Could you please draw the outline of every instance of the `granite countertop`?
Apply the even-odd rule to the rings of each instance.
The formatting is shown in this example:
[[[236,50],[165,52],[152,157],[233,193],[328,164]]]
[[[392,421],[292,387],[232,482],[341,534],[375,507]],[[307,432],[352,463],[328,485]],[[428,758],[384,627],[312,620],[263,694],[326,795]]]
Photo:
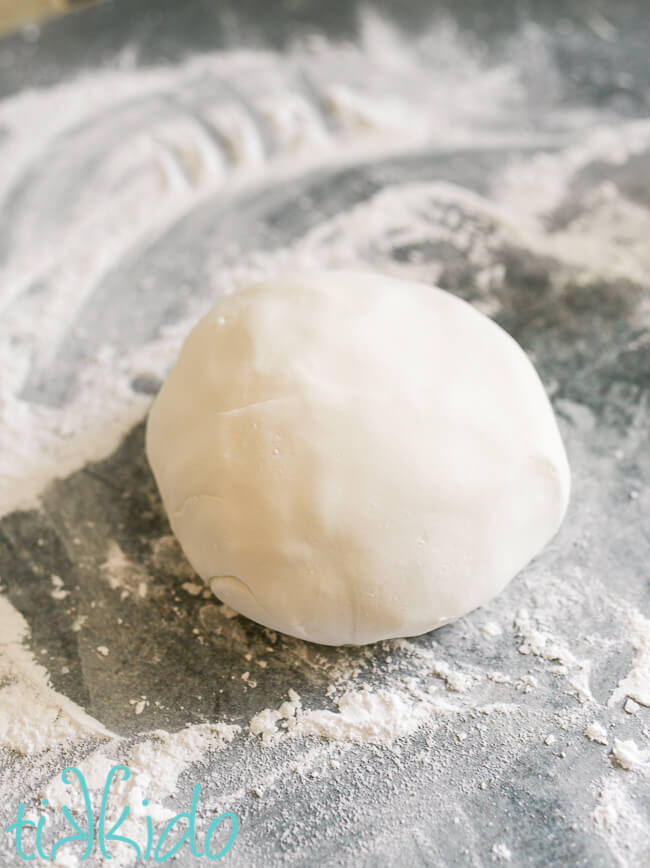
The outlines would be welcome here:
[[[515,3],[404,4],[384,2],[372,8],[408,42],[432,27],[435,69],[446,44],[491,72],[485,101],[495,100],[494,119],[472,105],[457,143],[425,136],[340,160],[314,159],[289,177],[264,168],[239,187],[188,193],[181,210],[150,226],[93,276],[52,345],[35,354],[21,382],[19,399],[43,413],[44,424],[76,407],[90,363],[118,371],[129,392],[130,420],[111,448],[67,470],[45,487],[39,504],[12,509],[0,519],[0,576],[3,594],[29,625],[29,648],[48,672],[52,687],[132,746],[161,731],[216,721],[242,727],[230,743],[190,764],[169,803],[185,808],[196,780],[203,784],[208,805],[237,812],[241,831],[227,859],[233,865],[443,865],[590,866],[640,865],[650,858],[648,766],[631,769],[616,755],[615,739],[650,747],[649,714],[626,675],[648,676],[648,644],[650,536],[650,264],[645,226],[650,228],[649,25],[642,3],[624,3],[614,10],[587,3]],[[172,536],[144,453],[142,418],[172,358],[159,339],[195,316],[220,290],[220,273],[236,281],[280,260],[286,247],[326,264],[358,263],[435,282],[491,314],[530,353],[551,396],[571,462],[574,492],[565,525],[549,546],[492,604],[428,635],[359,649],[319,647],[275,634],[229,611],[202,590]],[[44,24],[37,35],[16,34],[0,41],[0,92],[6,105],[26,89],[64,83],[96,63],[135,73],[187,63],[205,51],[267,50],[289,58],[291,36],[354,41],[364,32],[356,3],[131,4],[115,0]],[[209,70],[201,69],[190,86],[166,82],[164,97],[125,90],[117,109],[94,113],[47,140],[46,153],[32,160],[4,198],[0,246],[3,268],[32,228],[36,238],[56,239],[54,198],[63,196],[59,222],[83,227],[84,185],[106,177],[122,136],[136,144],[151,125],[172,152],[171,118],[210,127]],[[403,719],[394,733],[305,735],[290,728],[315,709],[340,715],[342,695],[398,697]],[[102,742],[87,738],[49,754],[2,751],[3,793],[30,800],[65,762],[79,762]],[[335,138],[344,122],[309,78],[309,53],[281,75],[300,86]],[[16,296],[28,319],[45,310],[68,273],[44,269]],[[246,107],[268,153],[273,132],[243,79],[236,86],[219,71],[220,88]],[[277,708],[296,692],[303,709],[288,709],[268,744],[248,730],[261,710]],[[16,856],[7,838],[0,843],[0,865],[15,865]],[[605,728],[604,745],[583,734],[594,720]],[[200,864],[183,849],[175,864]],[[481,127],[481,142],[472,142],[471,121]],[[138,351],[155,345],[157,354],[141,360]],[[24,338],[16,316],[16,347]],[[7,270],[0,294],[11,289]]]

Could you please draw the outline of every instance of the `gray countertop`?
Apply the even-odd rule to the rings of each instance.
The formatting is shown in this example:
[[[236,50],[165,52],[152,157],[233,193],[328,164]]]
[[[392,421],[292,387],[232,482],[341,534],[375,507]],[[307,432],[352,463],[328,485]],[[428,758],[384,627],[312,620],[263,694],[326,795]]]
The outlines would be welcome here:
[[[210,803],[236,811],[240,834],[226,861],[233,865],[443,865],[592,866],[641,865],[650,859],[650,794],[647,773],[624,768],[610,752],[615,738],[650,746],[648,708],[609,699],[638,659],[630,620],[650,612],[650,291],[646,226],[650,226],[650,136],[611,159],[593,136],[600,127],[611,137],[647,114],[649,66],[643,4],[624,4],[612,17],[587,4],[570,4],[553,31],[555,4],[533,4],[513,22],[501,2],[489,22],[478,17],[482,4],[460,4],[454,27],[488,67],[501,50],[520,77],[517,104],[500,108],[491,141],[420,142],[336,164],[314,161],[288,181],[262,171],[245,188],[205,195],[119,256],[78,303],[70,328],[51,351],[36,357],[21,386],[21,400],[56,414],[83,395],[84,368],[100,346],[108,346],[115,365],[209,303],[216,290],[212,275],[255,257],[271,262],[292,244],[326,264],[353,262],[423,277],[477,304],[508,330],[533,358],[553,401],[572,466],[574,492],[565,525],[547,549],[490,605],[426,636],[360,649],[319,647],[274,634],[221,608],[217,600],[196,592],[196,580],[173,539],[143,451],[143,422],[134,423],[115,451],[48,484],[38,506],[13,510],[0,519],[0,574],[3,592],[28,623],[31,649],[48,671],[53,688],[134,745],[154,730],[172,731],[211,720],[242,727],[232,742],[183,773],[171,805],[187,806],[193,782],[202,781]],[[282,26],[354,37],[358,25],[350,8],[340,19],[298,4],[256,22],[252,3],[218,17],[213,44],[206,35],[208,4],[175,14],[169,4],[145,4],[137,14],[116,1],[45,25],[34,50],[17,35],[0,46],[0,60],[13,51],[13,65],[2,89],[8,99],[25,84],[68,79],[96,45],[109,66],[125,47],[142,44],[141,63],[184,62],[196,51],[248,43],[279,45]],[[347,689],[399,694],[414,715],[423,691],[435,696],[440,710],[401,738],[376,744],[287,734],[266,745],[247,729],[253,715],[286,701],[290,689],[298,692],[305,710],[330,709]],[[93,168],[118,142],[130,97],[124,97],[111,145],[94,117],[51,150],[47,161],[26,172],[5,201],[0,250],[6,260],[38,207],[53,224],[48,197],[74,187],[74,166],[92,183]],[[52,770],[41,757],[2,752],[2,777],[22,800],[34,798]],[[143,412],[171,358],[128,374]],[[561,181],[550,208],[535,203],[536,183],[556,172]],[[538,58],[513,50],[513,34],[534,31]],[[414,4],[411,16],[400,8],[403,26],[424,28],[425,4]],[[585,738],[584,728],[597,719],[607,730],[606,746]],[[90,739],[56,757],[76,762],[98,745]],[[620,816],[607,822],[597,810],[615,792]],[[355,213],[363,224],[358,243],[343,244]],[[516,200],[508,173],[522,167],[522,203]],[[0,844],[1,865],[18,864],[6,838]],[[52,595],[52,574],[61,577],[66,597]],[[147,36],[147,19],[162,33],[159,42]],[[175,864],[200,864],[182,850]],[[402,216],[391,209],[406,190]],[[388,211],[392,217],[373,224],[371,215]],[[32,286],[47,299],[47,279]],[[312,234],[329,220],[329,237]],[[538,217],[534,232],[520,216]],[[602,249],[618,258],[602,263]]]

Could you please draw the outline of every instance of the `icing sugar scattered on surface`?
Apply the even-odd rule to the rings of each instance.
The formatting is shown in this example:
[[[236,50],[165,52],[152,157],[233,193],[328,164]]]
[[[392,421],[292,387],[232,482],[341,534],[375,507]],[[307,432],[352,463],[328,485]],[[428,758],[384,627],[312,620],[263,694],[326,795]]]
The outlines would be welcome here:
[[[367,751],[377,747],[400,755],[400,746],[421,731],[429,737],[440,727],[454,731],[459,744],[466,745],[468,728],[485,726],[477,722],[487,718],[504,745],[542,738],[549,749],[562,751],[557,737],[540,731],[535,706],[528,707],[523,697],[541,689],[536,678],[525,678],[504,686],[521,694],[519,703],[498,701],[499,680],[490,679],[487,670],[441,659],[440,651],[421,645],[417,640],[393,640],[366,654],[350,649],[350,666],[344,653],[336,667],[324,666],[321,671],[330,687],[331,707],[306,707],[294,688],[275,708],[260,709],[249,721],[250,737],[261,739],[263,750],[247,773],[245,789],[227,789],[209,803],[211,812],[231,808],[253,791],[258,799],[274,791],[287,774],[309,781],[334,774],[346,751],[356,745]],[[143,797],[149,798],[147,812],[159,829],[175,812],[171,807],[182,774],[191,767],[200,779],[200,764],[214,751],[236,750],[247,738],[245,726],[215,723],[193,724],[178,732],[143,732],[134,739],[118,739],[98,730],[98,725],[77,708],[58,717],[54,731],[46,716],[52,701],[57,710],[69,702],[63,698],[40,691],[29,696],[23,679],[16,694],[23,703],[30,726],[6,733],[5,745],[30,755],[39,750],[45,762],[38,791],[49,799],[51,812],[75,799],[56,776],[61,746],[81,752],[77,764],[86,774],[93,799],[99,799],[108,770],[119,761],[132,769],[133,777],[112,793],[108,817],[126,802],[135,810],[123,832],[138,840],[142,837]],[[595,804],[593,820],[597,830],[625,863],[628,853],[640,853],[641,817],[625,787],[607,783]],[[649,755],[631,739],[614,739],[612,750],[613,767],[642,774],[647,773]],[[569,733],[582,726],[587,737],[600,744],[607,745],[606,729],[595,721],[588,723],[589,708],[568,699],[565,731]],[[261,654],[269,656],[308,652],[316,663],[319,650],[278,636],[266,649],[251,647],[247,666],[254,666]],[[547,670],[554,678],[565,679],[567,673],[551,671],[559,656],[569,666],[577,657],[563,636],[554,639],[562,653],[539,657],[539,679]],[[522,640],[521,617],[512,625],[492,608],[489,618],[497,624],[516,658]],[[12,643],[24,642],[28,637],[25,622],[8,609],[7,623],[13,625]],[[238,644],[241,617],[220,616],[219,629],[231,631],[231,641]],[[381,686],[375,685],[371,674],[376,653],[384,657]],[[117,850],[117,865],[133,864],[129,849]],[[291,760],[283,759],[284,744],[299,745]],[[622,829],[634,834],[621,851]],[[505,861],[505,849],[492,852],[496,860]],[[2,710],[14,708],[3,696]],[[42,675],[44,671],[31,661],[30,667]],[[461,677],[462,691],[454,681],[454,674]],[[98,736],[103,744],[94,748]]]
[[[630,614],[629,623],[629,636],[635,651],[635,658],[631,670],[619,683],[608,701],[608,705],[614,705],[627,696],[642,706],[650,707],[650,620],[644,617],[641,613],[635,611]]]
[[[555,663],[554,671],[560,674],[566,675],[568,681],[582,702],[593,702],[593,697],[589,685],[589,662],[579,661],[569,649],[557,642],[556,638],[549,634],[534,627],[529,613],[521,610],[514,622],[521,634],[523,641],[518,650],[522,654],[532,654],[547,661]]]
[[[509,848],[504,843],[501,843],[493,845],[492,850],[492,856],[494,861],[510,862],[512,859],[512,854]]]
[[[638,772],[646,774],[650,773],[650,750],[643,750],[631,739],[614,739],[612,750],[612,755],[621,767],[627,770]]]
[[[106,345],[84,365],[82,391],[62,410],[22,398],[30,367],[45,367],[57,353],[88,298],[119,261],[219,190],[224,201],[257,183],[289,179],[313,166],[348,162],[433,141],[440,147],[475,142],[476,126],[487,117],[504,119],[520,95],[512,67],[478,68],[465,47],[449,39],[446,46],[454,61],[425,82],[416,56],[374,16],[366,16],[359,48],[334,44],[296,45],[289,55],[244,51],[195,57],[176,67],[100,71],[41,92],[31,91],[6,100],[0,107],[0,122],[10,133],[0,141],[0,199],[9,197],[32,172],[37,180],[21,190],[19,210],[13,210],[8,255],[0,268],[0,365],[3,371],[0,398],[0,514],[33,501],[50,480],[109,454],[125,431],[144,415],[149,399],[131,388],[130,381],[141,373],[162,375],[196,311],[164,332],[166,337],[120,361]],[[70,186],[78,166],[91,152],[96,163],[92,184]],[[62,147],[74,131],[74,147]],[[30,291],[47,283],[47,293]]]
[[[585,736],[590,740],[603,745],[607,745],[607,733],[603,725],[597,721],[593,721],[585,728],[584,732]]]
[[[176,793],[179,778],[187,768],[205,760],[206,754],[222,749],[233,740],[240,727],[220,724],[203,724],[189,727],[174,734],[156,730],[124,752],[116,741],[92,753],[78,765],[87,783],[92,803],[97,804],[101,799],[109,772],[117,765],[127,766],[131,776],[125,779],[123,771],[118,772],[109,793],[106,809],[107,824],[115,823],[125,807],[129,807],[129,816],[120,827],[120,834],[128,836],[138,844],[144,853],[146,846],[146,816],[150,817],[157,829],[177,813],[163,803]],[[67,784],[58,776],[45,785],[43,792],[49,803],[50,810],[55,811],[67,805],[75,818],[84,815],[84,805],[80,789]],[[131,848],[117,846],[110,863],[119,866],[133,864],[135,854]],[[199,828],[205,825],[199,818]]]
[[[25,755],[32,755],[83,737],[92,736],[112,736],[105,728],[70,700],[54,691],[50,685],[48,672],[25,646],[29,634],[28,625],[24,619],[4,597],[0,596],[0,622],[2,629],[0,640],[0,745]]]
[[[436,713],[454,710],[454,705],[437,698],[415,700],[406,693],[364,690],[345,692],[335,700],[336,711],[325,709],[303,710],[300,698],[294,690],[289,691],[290,702],[283,702],[279,709],[265,709],[254,716],[250,722],[250,730],[255,735],[261,735],[264,745],[270,745],[285,733],[295,736],[316,736],[336,741],[364,744],[391,744],[397,740],[414,732]],[[277,729],[278,722],[283,729]]]
[[[597,803],[593,811],[593,817],[597,831],[601,834],[607,843],[617,865],[623,867],[642,863],[648,857],[647,822],[634,800],[629,794],[620,779],[612,776],[604,779],[601,785]]]
[[[10,254],[0,274],[0,514],[32,502],[52,480],[107,454],[146,411],[150,396],[133,388],[135,380],[156,389],[190,324],[221,294],[291,266],[373,266],[394,275],[438,282],[446,267],[445,258],[425,254],[438,244],[472,266],[477,294],[472,303],[489,314],[500,313],[505,251],[517,246],[560,263],[557,294],[568,275],[578,282],[606,274],[648,287],[650,212],[607,181],[588,193],[562,231],[547,231],[548,220],[561,210],[567,188],[576,174],[596,161],[617,167],[650,146],[648,121],[624,122],[552,138],[555,150],[521,157],[493,175],[485,195],[443,181],[395,183],[331,219],[324,217],[298,240],[275,251],[236,251],[212,278],[211,293],[133,350],[120,354],[106,338],[85,367],[77,394],[57,407],[26,398],[32,368],[44,369],[76,328],[74,320],[112,268],[218,192],[225,202],[267,181],[290,181],[310,168],[350,163],[426,144],[435,148],[523,143],[515,128],[497,126],[526,98],[512,64],[486,69],[447,30],[429,37],[446,62],[434,81],[421,75],[421,58],[377,20],[367,19],[360,50],[320,43],[296,48],[285,56],[251,52],[199,58],[172,69],[103,71],[46,91],[21,95],[0,105],[0,119],[10,133],[0,143],[0,196],[9,196],[17,181],[39,166],[39,186],[27,195],[51,198],[51,207],[21,209],[11,232]],[[650,624],[637,610],[625,609],[590,575],[590,586],[607,615],[601,630],[588,637],[577,635],[567,599],[579,613],[585,594],[581,576],[548,577],[540,597],[531,592],[513,624],[506,614],[508,603],[485,608],[477,628],[469,618],[462,628],[500,656],[480,666],[463,659],[445,659],[444,647],[399,639],[368,651],[341,649],[336,659],[268,631],[252,642],[235,611],[216,603],[182,559],[172,536],[153,541],[153,567],[176,576],[197,612],[196,643],[222,640],[233,652],[232,678],[252,698],[257,674],[280,667],[286,682],[269,709],[253,699],[237,723],[195,723],[176,733],[141,731],[135,739],[117,738],[72,702],[53,690],[21,614],[0,597],[0,740],[34,798],[47,791],[53,809],[70,798],[54,776],[71,754],[86,771],[95,797],[109,768],[119,759],[135,772],[122,791],[134,804],[145,791],[156,823],[166,821],[185,772],[218,751],[225,785],[210,807],[229,809],[292,782],[333,777],[353,750],[400,764],[400,752],[415,743],[453,778],[455,747],[485,766],[484,788],[499,779],[498,760],[542,743],[549,756],[563,758],[572,739],[587,737],[611,768],[585,812],[619,864],[642,864],[647,848],[647,823],[632,789],[648,768],[641,714],[649,704]],[[70,167],[62,155],[50,166],[45,158],[73,129],[86,128],[87,153],[94,154],[114,110],[122,113],[132,133],[102,149],[95,181],[64,209]],[[148,604],[152,577],[113,540],[107,540],[98,567],[109,593]],[[59,605],[72,607],[71,633],[83,644],[93,612],[88,601],[73,602],[67,576],[47,576],[47,592]],[[596,424],[589,408],[562,396],[559,406],[582,434]],[[327,702],[307,702],[295,674],[308,673],[322,686]],[[111,666],[119,646],[110,636],[91,648],[99,666]],[[614,689],[607,680],[612,652],[634,658]],[[251,741],[256,750],[247,761],[245,783],[225,766]],[[503,861],[519,858],[500,840],[479,857]],[[132,713],[141,721],[153,701],[133,690]],[[171,91],[184,105],[179,115],[169,115],[164,99]],[[132,101],[139,101],[147,124],[135,123]],[[300,84],[307,68],[318,100]],[[14,792],[9,781],[0,790],[6,804]],[[231,83],[243,87],[245,100],[233,98]],[[454,740],[451,749],[436,742],[446,734]],[[641,509],[645,494],[634,490]]]

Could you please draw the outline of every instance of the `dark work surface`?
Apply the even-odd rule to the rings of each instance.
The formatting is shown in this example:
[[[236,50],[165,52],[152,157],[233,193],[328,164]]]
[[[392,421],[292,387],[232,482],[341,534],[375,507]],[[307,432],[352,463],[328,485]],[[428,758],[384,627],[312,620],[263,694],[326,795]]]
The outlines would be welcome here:
[[[18,510],[0,519],[0,573],[4,593],[30,626],[30,649],[47,666],[53,686],[126,741],[204,721],[236,722],[243,730],[233,744],[181,779],[177,803],[186,807],[192,781],[199,779],[240,816],[242,831],[228,861],[235,866],[485,866],[502,858],[494,847],[506,843],[514,866],[640,866],[650,859],[650,839],[638,825],[650,822],[647,776],[622,769],[609,753],[613,736],[648,746],[647,708],[629,714],[608,699],[635,659],[629,636],[629,613],[650,611],[650,334],[648,282],[634,270],[591,270],[555,242],[600,232],[612,253],[627,255],[629,225],[604,226],[596,220],[603,185],[638,208],[639,226],[649,209],[650,149],[643,146],[617,160],[595,156],[567,175],[563,192],[532,241],[519,224],[516,208],[499,217],[498,173],[541,152],[551,157],[579,141],[582,131],[563,128],[555,138],[539,123],[548,143],[416,149],[336,167],[315,167],[288,182],[259,183],[228,200],[217,190],[132,249],[102,275],[76,312],[74,326],[50,357],[35,358],[20,397],[50,410],[67,407],[80,393],[84,367],[102,343],[124,358],[212,297],[211,273],[232,267],[233,256],[280,250],[323,222],[402,184],[443,182],[479,199],[447,201],[436,186],[417,195],[429,237],[404,240],[381,225],[356,252],[359,262],[381,270],[416,262],[422,276],[484,308],[530,352],[551,396],[572,466],[573,492],[569,513],[559,536],[491,605],[431,634],[414,639],[408,652],[388,642],[365,649],[325,648],[270,634],[242,617],[228,618],[213,597],[189,594],[182,585],[197,581],[171,534],[144,452],[144,423],[136,424],[113,453],[49,485],[38,508]],[[359,11],[355,3],[133,3],[117,0],[44,24],[36,42],[19,34],[0,44],[0,94],[56,83],[76,71],[110,63],[130,46],[143,67],[225,46],[284,46],[297,35],[315,32],[355,39]],[[413,35],[434,17],[450,17],[481,55],[493,59],[522,27],[550,29],[551,55],[521,60],[532,116],[538,97],[558,108],[580,106],[611,127],[645,115],[650,104],[648,48],[650,25],[645,4],[541,3],[395,3],[375,4]],[[347,666],[353,688],[396,689],[409,676],[458,705],[391,747],[285,739],[266,749],[246,729],[253,714],[286,700],[289,688],[299,692],[306,708],[336,708],[327,689]],[[591,701],[582,699],[552,653],[526,653],[521,609],[540,619],[536,626],[588,664]],[[10,250],[21,218],[34,210],[53,170],[38,165],[16,190],[0,239],[0,255]],[[75,159],[65,160],[66,145],[92,179],[95,123],[110,127],[110,118],[91,119],[88,144],[71,137],[57,142],[55,171],[73,213]],[[593,815],[605,786],[621,787],[637,819],[617,829],[599,827]],[[456,239],[435,234],[453,216],[458,228],[485,242],[500,271],[487,288],[479,284],[485,268]],[[431,667],[430,656],[476,678],[468,694],[456,694]],[[2,775],[38,781],[38,758],[3,757]],[[582,731],[595,718],[608,728],[608,746],[593,744]],[[137,394],[155,394],[161,378],[144,373],[130,382]],[[52,574],[62,577],[68,596],[60,601],[50,595]],[[560,72],[558,90],[546,94],[546,66]],[[125,556],[122,572],[108,563],[112,544]],[[160,107],[148,101],[138,122],[146,127]],[[252,689],[241,676],[251,668],[258,685]],[[148,704],[136,715],[132,700],[143,695]],[[8,850],[0,850],[0,865],[13,865]],[[499,625],[499,636],[486,637],[487,623]],[[176,864],[203,864],[184,855]],[[439,212],[427,210],[440,192]]]
[[[262,797],[246,796],[234,805],[242,821],[241,843],[230,856],[233,865],[490,864],[492,845],[507,839],[516,865],[614,865],[589,820],[595,782],[607,773],[608,755],[583,737],[582,728],[592,714],[620,729],[622,711],[603,708],[609,694],[631,665],[621,617],[613,601],[618,593],[629,604],[647,611],[647,491],[650,478],[648,405],[650,337],[638,318],[646,291],[632,282],[566,283],[558,295],[555,279],[565,266],[510,244],[500,251],[505,277],[494,293],[498,320],[534,355],[545,383],[554,385],[553,398],[573,466],[574,494],[567,523],[555,543],[489,607],[413,643],[456,665],[504,671],[517,683],[532,673],[539,687],[526,696],[510,686],[479,688],[482,703],[459,714],[450,722],[401,742],[397,760],[390,750],[355,748],[338,756],[340,771],[307,778],[289,776]],[[90,465],[48,489],[40,510],[15,512],[0,521],[0,569],[10,601],[30,622],[33,649],[46,649],[52,684],[117,733],[134,738],[154,728],[174,729],[206,720],[223,720],[243,725],[263,707],[275,707],[292,687],[308,706],[327,704],[328,667],[362,665],[364,683],[379,689],[392,682],[387,657],[400,655],[387,644],[363,651],[321,648],[281,637],[254,691],[240,677],[268,641],[265,630],[244,619],[225,620],[213,602],[186,594],[181,585],[194,577],[173,540],[143,450],[143,425],[137,425],[110,459]],[[208,206],[198,210],[177,235],[143,251],[140,262],[155,273],[158,261],[175,263],[176,275],[166,272],[170,288],[226,224],[235,232],[241,215],[253,246],[274,246],[291,236],[293,189],[284,202],[274,193],[242,204],[230,223]],[[549,664],[521,655],[511,615],[521,607],[544,609],[547,594],[566,593],[571,605],[553,611],[553,626],[594,663],[589,680],[597,703],[593,710],[581,706]],[[292,745],[263,750],[250,736],[199,776],[227,792],[243,776],[251,785],[296,755]],[[399,161],[344,172],[344,184],[331,175],[328,189],[342,191],[339,206],[369,196],[382,180],[394,180]],[[415,157],[402,163],[404,179],[436,173],[480,190],[478,163],[456,155],[453,161]],[[439,282],[470,300],[477,300],[467,267],[450,249],[435,253],[449,263]],[[115,541],[130,563],[126,599],[107,584],[104,568],[108,539]],[[519,705],[514,720],[485,722],[480,708],[505,700]],[[71,594],[62,608],[47,596],[49,574],[63,575]],[[573,711],[582,724],[559,728],[558,747],[546,748],[541,739]],[[476,628],[490,616],[505,626],[503,635],[487,643]],[[315,191],[326,212],[330,208],[321,175],[303,182],[303,193]],[[145,694],[150,704],[136,717],[130,700]],[[626,781],[648,808],[641,779]],[[71,632],[73,621],[82,612],[87,619],[83,632]],[[128,342],[127,315],[114,331]],[[133,590],[145,578],[148,590],[144,601]],[[389,840],[376,843],[377,829],[387,829]],[[405,674],[423,676],[403,658]],[[99,644],[111,649],[107,658],[96,655]],[[129,264],[129,272],[137,282],[137,264]],[[457,732],[470,734],[460,746]]]
[[[39,40],[20,34],[5,40],[0,49],[0,96],[31,86],[49,85],[83,69],[93,69],[102,64],[111,64],[125,47],[134,46],[140,64],[155,64],[178,60],[194,52],[243,46],[282,48],[297,37],[319,32],[336,39],[354,39],[358,32],[359,10],[371,6],[414,35],[436,18],[452,19],[486,57],[498,57],[506,40],[526,25],[555,30],[552,63],[562,69],[566,99],[573,103],[594,102],[631,113],[647,111],[650,101],[646,53],[650,39],[650,16],[644,0],[624,0],[615,4],[585,0],[494,0],[485,4],[470,0],[437,2],[386,0],[366,4],[345,0],[242,0],[236,3],[201,0],[180,3],[175,0],[106,0],[95,7],[43,24]],[[625,38],[602,38],[598,31],[598,22],[602,17]]]

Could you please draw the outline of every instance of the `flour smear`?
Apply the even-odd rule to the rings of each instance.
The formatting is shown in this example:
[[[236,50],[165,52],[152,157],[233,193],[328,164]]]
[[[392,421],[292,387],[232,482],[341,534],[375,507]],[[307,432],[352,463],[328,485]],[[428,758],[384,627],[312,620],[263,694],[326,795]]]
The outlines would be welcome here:
[[[650,206],[615,182],[619,171],[650,153],[650,120],[612,121],[593,111],[552,110],[536,118],[522,70],[528,62],[525,37],[506,46],[501,63],[486,64],[446,23],[407,41],[377,16],[365,15],[358,47],[309,38],[282,54],[249,51],[198,56],[175,66],[140,70],[126,51],[114,67],[9,98],[0,105],[0,205],[7,216],[0,242],[0,516],[35,506],[50,483],[110,454],[145,412],[190,326],[220,295],[291,266],[374,267],[391,274],[434,282],[471,270],[472,303],[493,317],[507,311],[506,260],[515,249],[536,263],[552,262],[553,292],[599,280],[628,282],[646,292],[638,307],[639,333],[650,324]],[[462,623],[482,654],[450,655],[441,641],[397,640],[371,650],[341,649],[334,664],[303,644],[267,633],[251,644],[237,614],[215,604],[167,539],[160,538],[155,555],[182,579],[181,588],[201,615],[196,642],[218,635],[243,657],[230,676],[246,698],[245,711],[227,719],[192,720],[178,732],[142,729],[119,736],[54,689],[28,625],[7,597],[0,598],[0,741],[3,764],[0,800],[13,809],[19,776],[33,816],[46,796],[51,823],[64,803],[79,808],[59,775],[72,758],[85,772],[94,801],[100,798],[107,771],[118,762],[127,763],[135,775],[112,799],[110,811],[131,803],[133,836],[139,835],[144,792],[157,829],[174,813],[193,779],[212,782],[199,824],[220,810],[253,811],[249,800],[285,799],[327,780],[350,815],[358,808],[338,779],[351,757],[374,756],[390,785],[403,757],[416,755],[453,779],[456,755],[473,768],[471,798],[507,774],[506,759],[540,746],[560,765],[587,742],[601,768],[576,820],[621,865],[641,864],[650,850],[641,788],[647,783],[650,625],[642,613],[610,590],[605,576],[543,574],[543,592],[524,578],[511,593],[515,609],[497,601]],[[117,280],[126,283],[147,250],[161,249],[208,207],[225,208],[268,187],[289,190],[308,172],[332,172],[401,155],[465,152],[507,154],[474,186],[457,177],[397,178],[334,214],[318,214],[318,203],[300,203],[313,217],[287,243],[256,249],[242,241],[223,251],[200,297],[178,285],[186,304],[147,324],[132,310],[141,338],[127,346],[105,316]],[[148,606],[154,579],[110,538],[98,569],[111,594]],[[513,829],[500,829],[493,842],[468,840],[468,861],[521,864]],[[43,576],[43,593],[70,610],[72,638],[83,641],[92,603],[71,603],[68,576]],[[573,451],[595,423],[586,407],[564,395],[557,405],[571,422]],[[603,615],[589,635],[578,634],[566,610],[587,611],[590,594],[598,595]],[[284,675],[273,702],[254,700],[266,673],[275,667]],[[305,696],[292,679],[307,670],[320,686],[320,700]],[[463,802],[450,787],[448,823],[463,823]],[[103,666],[119,651],[108,637],[94,650]],[[139,720],[152,699],[134,692],[131,712]],[[113,865],[131,865],[134,853],[118,846]],[[630,500],[647,507],[647,492],[630,489]],[[609,473],[621,459],[611,451],[601,466]],[[298,852],[306,826],[286,845]],[[81,865],[72,850],[56,864]],[[626,668],[611,678],[612,653]],[[578,189],[567,217],[566,192]],[[580,184],[597,165],[602,177]]]

